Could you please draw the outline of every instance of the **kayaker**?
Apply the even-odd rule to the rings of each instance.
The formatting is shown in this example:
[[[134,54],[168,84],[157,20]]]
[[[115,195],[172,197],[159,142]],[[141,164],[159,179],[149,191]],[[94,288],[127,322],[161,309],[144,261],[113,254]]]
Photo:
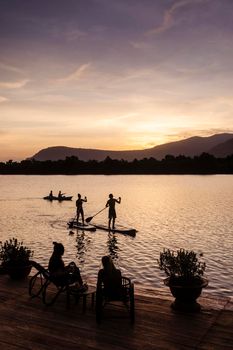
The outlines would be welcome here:
[[[79,220],[79,217],[81,214],[82,224],[84,227],[84,215],[83,206],[83,202],[87,202],[87,198],[85,195],[84,199],[81,198],[81,194],[79,192],[78,195],[78,199],[76,200],[77,216],[77,224]]]
[[[58,196],[58,200],[61,200],[63,197],[64,193],[61,193],[61,191],[59,191]]]
[[[49,194],[50,199],[54,198],[53,197],[53,191],[51,190]]]
[[[108,225],[109,229],[111,229],[111,221],[112,223],[112,229],[115,229],[115,220],[117,216],[116,217],[115,203],[121,204],[121,197],[120,197],[117,199],[113,197],[113,194],[109,194],[109,198],[106,204],[106,207],[109,207],[109,214],[108,216],[109,220]]]

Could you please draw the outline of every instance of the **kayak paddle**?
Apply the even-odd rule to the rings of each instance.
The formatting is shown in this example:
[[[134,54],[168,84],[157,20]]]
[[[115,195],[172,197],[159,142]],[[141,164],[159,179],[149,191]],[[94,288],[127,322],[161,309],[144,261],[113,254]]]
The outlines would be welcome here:
[[[86,220],[84,220],[88,223],[97,215],[101,212],[107,208],[105,207],[102,209],[94,215],[90,217],[86,218]]]

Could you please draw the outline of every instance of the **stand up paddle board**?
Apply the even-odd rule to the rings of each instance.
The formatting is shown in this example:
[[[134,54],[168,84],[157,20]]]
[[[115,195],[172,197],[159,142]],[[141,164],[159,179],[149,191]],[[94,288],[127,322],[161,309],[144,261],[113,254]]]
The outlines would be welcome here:
[[[84,225],[80,222],[74,221],[70,221],[67,223],[69,228],[74,228],[82,230],[91,231],[96,231],[96,227],[95,227],[92,225],[84,224]]]
[[[136,229],[130,228],[125,228],[124,226],[118,225],[113,229],[109,229],[109,227],[104,225],[97,224],[93,224],[93,228],[94,226],[97,230],[98,229],[114,233],[120,233],[132,236],[133,237],[135,237],[137,232]]]

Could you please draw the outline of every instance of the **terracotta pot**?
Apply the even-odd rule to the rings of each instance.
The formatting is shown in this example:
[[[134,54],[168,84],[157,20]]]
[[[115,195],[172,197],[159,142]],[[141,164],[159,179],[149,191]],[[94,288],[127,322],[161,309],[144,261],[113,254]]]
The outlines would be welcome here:
[[[204,278],[201,279],[201,283],[192,284],[184,285],[179,284],[178,280],[174,281],[175,280],[171,281],[169,277],[164,280],[164,284],[169,287],[172,294],[175,298],[175,302],[171,305],[173,309],[179,309],[187,311],[198,311],[200,310],[200,306],[196,301],[201,294],[203,288],[205,288],[208,284],[208,280]]]
[[[0,275],[7,274],[6,268],[4,268],[1,264],[0,266]]]
[[[29,274],[31,270],[32,266],[33,265],[24,265],[26,266],[22,266],[8,267],[7,270],[8,275],[13,279],[22,279],[26,278]]]

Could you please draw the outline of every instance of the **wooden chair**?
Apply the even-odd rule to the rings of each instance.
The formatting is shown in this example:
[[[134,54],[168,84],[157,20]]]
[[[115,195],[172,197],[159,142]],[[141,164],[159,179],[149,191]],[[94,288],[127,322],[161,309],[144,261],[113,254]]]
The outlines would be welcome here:
[[[68,308],[70,303],[71,288],[74,288],[74,284],[69,284],[68,282],[60,281],[52,276],[48,270],[38,263],[34,261],[31,261],[32,265],[37,271],[31,278],[29,282],[29,295],[32,297],[41,297],[44,304],[48,306],[54,304],[58,297],[62,293],[66,293],[66,304]]]
[[[106,290],[103,283],[97,288],[96,295],[96,319],[97,323],[100,323],[102,318],[103,310],[103,309],[108,303],[112,303],[120,301],[121,302],[125,305],[129,313],[130,318],[132,323],[133,323],[135,319],[134,300],[134,285],[129,278],[121,276],[121,288],[117,290],[119,291],[113,293]]]

